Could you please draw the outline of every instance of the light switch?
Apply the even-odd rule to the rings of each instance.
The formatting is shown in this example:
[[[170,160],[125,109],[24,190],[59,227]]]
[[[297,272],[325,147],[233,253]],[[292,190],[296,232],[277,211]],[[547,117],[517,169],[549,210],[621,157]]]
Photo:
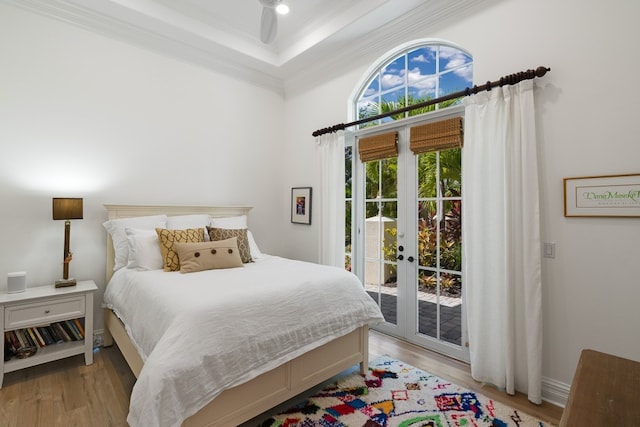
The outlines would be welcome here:
[[[543,254],[545,258],[555,258],[556,244],[552,242],[545,242],[544,245],[543,250]]]

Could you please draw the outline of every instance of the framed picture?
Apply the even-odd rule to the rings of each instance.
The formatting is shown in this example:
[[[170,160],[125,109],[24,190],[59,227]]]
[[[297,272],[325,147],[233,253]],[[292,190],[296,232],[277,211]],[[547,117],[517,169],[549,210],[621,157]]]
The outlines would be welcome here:
[[[312,187],[297,187],[292,189],[291,196],[291,222],[295,223],[311,225],[311,201]]]
[[[628,174],[626,175],[617,175],[569,178],[564,178],[564,217],[640,217],[640,174]]]

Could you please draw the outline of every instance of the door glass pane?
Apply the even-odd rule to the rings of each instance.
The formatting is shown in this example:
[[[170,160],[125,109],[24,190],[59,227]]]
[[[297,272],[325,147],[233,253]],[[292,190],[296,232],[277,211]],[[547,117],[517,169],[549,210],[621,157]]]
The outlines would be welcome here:
[[[364,250],[365,264],[364,279],[366,290],[380,306],[387,322],[396,325],[397,313],[397,264],[396,259],[397,237],[397,158],[366,163],[367,179],[365,210],[365,221],[364,234],[365,246]]]
[[[418,237],[417,241],[418,255],[419,266],[437,268],[437,214],[436,207],[437,205],[435,201],[422,201],[418,203]]]
[[[365,287],[367,291],[379,304],[387,322],[396,324],[397,312],[397,265],[395,257],[397,242],[396,215],[395,213],[397,202],[379,204],[380,214],[366,218],[365,224]],[[384,216],[385,213],[393,216]]]
[[[381,175],[380,166],[381,166],[379,161],[371,161],[365,163],[366,174],[365,191],[365,197],[367,201],[375,199],[379,196],[381,192],[380,183],[380,179]],[[371,209],[368,204],[366,212],[369,214]],[[377,214],[377,205],[375,211]]]
[[[440,338],[445,341],[461,346],[461,328],[462,288],[462,279],[460,275],[454,274],[443,273],[440,278],[441,295],[440,300]]]
[[[437,292],[438,288],[437,283],[437,276],[436,272],[420,268],[418,274],[418,332],[437,339],[437,332],[438,328],[437,319]]]
[[[418,198],[435,198],[437,195],[437,180],[436,176],[437,164],[437,152],[430,152],[428,153],[424,153],[417,156],[418,190]]]
[[[381,178],[381,196],[385,199],[393,198],[393,199],[397,198],[397,156],[392,158],[381,160],[380,180]]]
[[[461,201],[456,200],[454,201],[446,201],[443,203],[444,207],[444,214],[440,223],[440,267],[443,269],[461,272],[462,258],[461,209]]]
[[[461,193],[461,149],[457,148],[458,149],[450,149],[439,152],[439,170],[442,194],[443,197],[460,197]]]
[[[345,203],[345,267],[348,271],[352,271],[351,266],[352,240],[352,225],[351,221],[352,209],[352,201],[348,199]]]

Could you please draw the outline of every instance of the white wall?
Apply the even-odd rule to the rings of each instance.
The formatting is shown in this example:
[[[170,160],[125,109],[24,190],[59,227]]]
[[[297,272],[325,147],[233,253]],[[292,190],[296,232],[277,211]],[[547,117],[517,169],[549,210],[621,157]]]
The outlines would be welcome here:
[[[556,259],[543,259],[544,376],[553,383],[570,384],[581,349],[591,348],[640,361],[640,311],[637,307],[640,296],[640,280],[635,269],[640,255],[640,219],[568,218],[563,217],[563,177],[640,173],[640,145],[636,136],[637,110],[633,94],[640,62],[640,55],[636,45],[640,35],[636,21],[640,13],[640,3],[631,0],[599,1],[510,0],[495,3],[483,11],[457,22],[443,22],[440,26],[409,35],[405,41],[426,37],[448,40],[470,51],[474,58],[474,81],[478,84],[512,73],[542,65],[552,67],[549,75],[536,81],[541,173],[543,240],[557,244]],[[289,86],[285,107],[287,123],[285,134],[289,164],[304,164],[316,161],[311,131],[348,120],[346,100],[377,56],[343,65],[343,75],[301,86],[299,80]],[[311,259],[317,256],[317,249],[308,242],[317,240],[317,221],[312,230],[296,233],[290,252]],[[285,178],[293,185],[303,179],[307,185],[319,186],[319,172],[310,175],[294,165]],[[380,56],[400,42],[381,49]]]
[[[288,85],[286,100],[267,90],[0,3],[0,236],[0,278],[12,271],[27,270],[29,287],[52,282],[60,276],[64,224],[51,220],[51,198],[60,195],[85,197],[85,219],[72,223],[71,238],[74,255],[70,273],[77,278],[93,278],[103,288],[105,234],[100,224],[107,218],[102,203],[252,204],[255,208],[249,220],[261,247],[268,252],[313,261],[318,259],[318,204],[314,203],[311,227],[289,223],[290,187],[311,186],[317,191],[319,180],[312,130],[348,120],[346,100],[369,66],[399,42],[380,47],[379,55],[359,58],[321,80],[305,82],[304,72]],[[566,177],[638,172],[640,146],[635,136],[636,110],[632,96],[640,61],[636,45],[640,32],[635,21],[640,14],[640,3],[633,0],[595,1],[495,0],[483,11],[456,22],[445,22],[406,36],[404,42],[423,37],[444,38],[469,50],[475,58],[475,81],[480,84],[506,74],[541,65],[551,66],[551,73],[536,82],[541,161],[543,240],[557,243],[556,259],[544,259],[544,377],[569,385],[581,350],[588,347],[640,360],[640,309],[640,281],[634,269],[639,253],[640,219],[563,218],[562,178]]]
[[[281,95],[231,78],[88,32],[82,29],[0,3],[0,219],[0,289],[6,289],[6,273],[27,270],[27,286],[51,283],[62,276],[63,222],[51,220],[51,197],[84,197],[84,220],[71,222],[71,248],[74,254],[69,273],[77,279],[93,278],[102,290],[96,294],[96,308],[100,302],[104,285],[106,233],[101,225],[106,219],[105,203],[190,204],[246,204],[254,207],[249,220],[261,249],[277,254],[285,244],[279,237],[280,224],[285,222],[271,197],[280,182],[279,169],[283,122],[283,100]],[[98,309],[95,326],[102,329],[102,313]]]

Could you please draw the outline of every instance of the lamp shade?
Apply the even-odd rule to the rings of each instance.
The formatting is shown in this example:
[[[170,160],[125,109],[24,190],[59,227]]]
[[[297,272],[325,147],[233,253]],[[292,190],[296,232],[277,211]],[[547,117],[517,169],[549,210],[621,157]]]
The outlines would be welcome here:
[[[83,219],[83,198],[53,198],[53,220],[60,220]]]

